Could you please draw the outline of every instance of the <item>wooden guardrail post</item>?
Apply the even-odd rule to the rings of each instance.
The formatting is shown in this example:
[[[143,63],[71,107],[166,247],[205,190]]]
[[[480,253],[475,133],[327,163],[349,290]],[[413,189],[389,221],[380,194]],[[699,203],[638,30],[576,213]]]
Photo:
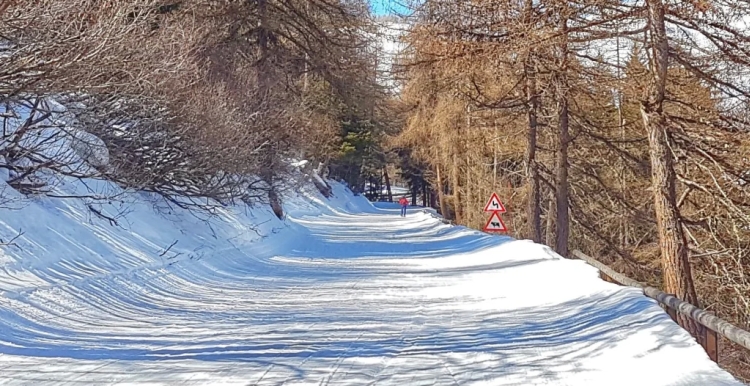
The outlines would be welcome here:
[[[677,315],[677,311],[674,309],[665,304],[660,304],[660,305],[666,312],[674,322],[678,323]],[[669,294],[667,295],[674,296],[673,294]],[[698,337],[695,338],[698,339]]]
[[[601,271],[600,272],[600,278],[605,281],[608,282],[620,285],[622,285],[622,283],[620,283],[615,280],[609,276],[605,273]]]
[[[717,332],[710,329],[706,327],[703,327],[704,338],[702,344],[710,359],[717,363],[719,362],[718,336]]]

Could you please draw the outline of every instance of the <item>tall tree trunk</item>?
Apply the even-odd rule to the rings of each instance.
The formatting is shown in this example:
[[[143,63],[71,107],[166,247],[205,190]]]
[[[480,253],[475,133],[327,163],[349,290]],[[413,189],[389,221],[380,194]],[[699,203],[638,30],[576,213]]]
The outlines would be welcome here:
[[[493,137],[494,135],[493,144],[493,171],[492,178],[493,176],[491,190],[493,193],[497,188],[497,180],[498,158],[498,142],[495,138],[498,138],[498,130],[496,118],[494,118],[494,110],[493,113],[494,129]]]
[[[526,92],[528,112],[528,122],[527,147],[525,157],[526,167],[526,171],[529,187],[529,191],[527,213],[528,220],[530,224],[532,240],[537,243],[541,242],[541,203],[540,180],[536,158],[537,138],[537,116],[539,108],[539,100],[536,83],[536,75],[533,52],[530,52],[525,62],[524,69],[526,81]],[[526,19],[526,25],[531,29],[531,24],[533,8],[533,0],[527,0]],[[495,158],[495,169],[498,161]]]
[[[660,113],[652,111],[647,104],[643,104],[641,110],[644,123],[648,135],[652,170],[652,183],[654,194],[654,202],[662,257],[664,288],[665,292],[674,294],[678,297],[697,306],[698,301],[692,278],[691,269],[689,263],[686,237],[682,228],[681,219],[676,202],[676,178],[670,146],[670,139],[667,133],[667,124]]]
[[[568,257],[569,221],[568,178],[568,148],[570,140],[569,131],[568,73],[568,45],[567,38],[568,30],[566,9],[560,15],[561,42],[559,46],[558,67],[555,85],[558,102],[558,148],[556,160],[556,237],[555,248],[556,252],[564,257]]]
[[[442,216],[446,218],[449,218],[448,212],[446,210],[446,206],[444,188],[444,183],[441,177],[441,168],[438,162],[435,167],[436,169],[436,182],[437,186],[436,186],[439,204],[439,208]]]
[[[258,26],[260,59],[258,65],[257,77],[260,100],[267,100],[270,89],[268,76],[268,56],[270,36],[271,33],[268,28],[267,15],[267,0],[257,0],[258,11],[259,15]],[[283,218],[284,215],[280,197],[277,193],[275,183],[277,162],[273,145],[268,145],[263,150],[263,158],[264,162],[261,176],[268,185],[268,199],[273,211],[278,218]]]
[[[416,185],[412,185],[411,188],[411,205],[413,206],[417,206],[417,191],[418,189]]]
[[[554,216],[555,194],[551,191],[549,195],[547,214],[546,221],[546,225],[545,244],[549,246],[553,245],[555,239],[554,236]]]
[[[472,172],[470,154],[466,149],[462,149],[465,157],[463,161],[466,168],[464,173],[462,173],[465,177],[464,185],[465,189],[465,193],[462,200],[462,212],[464,219],[464,224],[468,226],[471,225],[473,211],[471,206],[473,205],[474,193],[472,182],[473,182],[471,174]],[[466,135],[470,134],[472,130],[471,104],[467,104],[466,109]]]
[[[662,0],[648,0],[649,30],[651,35],[652,67],[653,77],[648,99],[641,103],[641,113],[644,125],[648,135],[655,209],[662,259],[664,291],[699,307],[697,295],[694,287],[688,253],[687,242],[676,201],[676,177],[670,143],[671,139],[668,129],[669,125],[663,112],[663,103],[665,98],[667,75],[669,60],[669,46],[665,24],[665,10]],[[699,337],[700,326],[690,319],[678,316],[678,322],[687,330]]]
[[[392,193],[391,184],[389,176],[387,169],[387,167],[384,167],[383,169],[385,182],[387,191],[388,202],[393,202],[393,197]]]
[[[464,224],[469,226],[472,219],[472,210],[471,205],[473,202],[473,191],[472,187],[471,171],[468,152],[466,152],[466,160],[464,161],[466,166],[464,186],[465,187],[465,191],[462,197],[462,214],[464,214]]]
[[[452,183],[452,192],[454,208],[455,219],[459,224],[463,224],[463,215],[460,188],[460,173],[459,158],[457,154],[453,154],[453,166],[451,171]]]

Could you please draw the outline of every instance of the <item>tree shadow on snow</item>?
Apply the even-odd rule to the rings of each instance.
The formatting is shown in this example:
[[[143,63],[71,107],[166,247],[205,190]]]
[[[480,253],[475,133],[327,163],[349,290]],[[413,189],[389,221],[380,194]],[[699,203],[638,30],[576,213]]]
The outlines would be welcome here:
[[[360,366],[365,370],[362,358],[400,358],[408,360],[391,365],[391,377],[406,373],[426,379],[436,376],[435,365],[451,366],[451,377],[467,377],[480,372],[484,378],[500,377],[531,376],[554,380],[571,371],[588,371],[586,362],[614,348],[637,331],[648,331],[652,339],[639,355],[647,356],[666,347],[688,347],[691,343],[651,299],[614,292],[607,296],[578,299],[544,308],[532,307],[516,310],[512,313],[491,310],[467,315],[453,315],[452,327],[441,321],[446,315],[439,302],[417,310],[405,307],[385,313],[365,308],[354,314],[352,310],[332,309],[304,312],[291,319],[288,313],[267,312],[261,321],[236,319],[235,331],[225,331],[221,338],[164,332],[162,336],[114,336],[90,334],[44,325],[3,311],[0,315],[7,324],[0,334],[0,354],[87,360],[148,361],[192,360],[210,362],[240,362],[248,366],[266,367],[270,365],[293,373],[292,378],[304,379],[321,364],[350,359],[355,362],[348,368]],[[230,319],[231,315],[217,313],[211,317]],[[572,363],[579,364],[574,370],[569,368]]]

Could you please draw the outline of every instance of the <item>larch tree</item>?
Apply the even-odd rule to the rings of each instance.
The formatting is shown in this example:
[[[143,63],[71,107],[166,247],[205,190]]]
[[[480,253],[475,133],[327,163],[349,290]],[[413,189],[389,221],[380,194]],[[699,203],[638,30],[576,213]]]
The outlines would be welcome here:
[[[435,1],[426,2],[415,10],[414,27],[407,36],[406,81],[403,92],[408,120],[400,139],[432,168],[432,182],[441,197],[441,211],[450,218],[456,207],[464,213],[461,223],[480,228],[484,218],[475,210],[482,202],[488,185],[499,191],[510,208],[525,208],[505,215],[515,234],[546,242],[562,255],[575,247],[602,258],[626,273],[694,303],[709,304],[725,316],[746,324],[750,310],[748,300],[747,228],[750,198],[747,191],[748,120],[748,35],[740,16],[750,11],[750,2],[730,0],[712,2],[667,0],[623,2],[615,0],[567,1]]]

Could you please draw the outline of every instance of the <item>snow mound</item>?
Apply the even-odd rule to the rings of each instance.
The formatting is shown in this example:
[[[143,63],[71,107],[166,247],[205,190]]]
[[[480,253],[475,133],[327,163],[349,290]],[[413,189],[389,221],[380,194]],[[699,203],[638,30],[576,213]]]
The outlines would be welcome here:
[[[215,217],[208,218],[176,208],[156,213],[154,197],[139,193],[119,202],[95,202],[78,199],[35,199],[19,210],[0,210],[0,238],[10,240],[21,228],[24,234],[0,252],[0,383],[9,385],[102,384],[199,385],[365,385],[741,385],[709,359],[700,346],[653,302],[636,291],[598,280],[597,271],[580,261],[569,261],[540,245],[444,224],[432,213],[412,209],[406,218],[400,218],[398,208],[373,206],[363,197],[356,197],[343,186],[332,181],[333,195],[329,200],[311,189],[285,197],[286,220],[279,220],[268,207],[231,206],[219,209]],[[60,188],[72,191],[90,189],[71,182]],[[93,188],[117,190],[105,182]]]

